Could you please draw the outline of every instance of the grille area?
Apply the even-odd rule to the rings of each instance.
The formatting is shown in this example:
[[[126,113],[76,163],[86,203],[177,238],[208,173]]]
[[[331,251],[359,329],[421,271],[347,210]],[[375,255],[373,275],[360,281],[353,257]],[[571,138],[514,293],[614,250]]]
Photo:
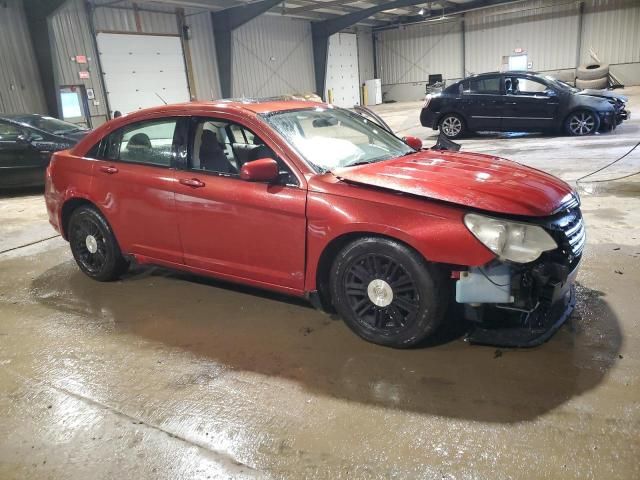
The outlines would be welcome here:
[[[581,256],[586,242],[586,234],[580,208],[576,207],[571,209],[565,210],[551,217],[545,226],[552,235],[556,241],[562,254],[568,259],[570,263]]]

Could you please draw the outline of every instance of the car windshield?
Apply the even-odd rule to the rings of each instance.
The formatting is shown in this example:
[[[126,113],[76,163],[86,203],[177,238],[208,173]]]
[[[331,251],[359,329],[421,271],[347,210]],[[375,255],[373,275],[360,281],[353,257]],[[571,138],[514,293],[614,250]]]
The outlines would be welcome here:
[[[545,75],[543,78],[545,79],[556,87],[562,90],[575,92],[573,91],[579,91],[579,90],[564,82],[559,80],[554,77],[549,75]]]
[[[318,172],[323,173],[338,168],[377,162],[416,152],[401,140],[368,119],[347,110],[334,108],[318,107],[320,108],[278,112],[264,115],[265,120],[287,140],[308,163]]]
[[[30,116],[16,119],[19,121],[44,131],[55,134],[64,134],[84,130],[86,129],[77,125],[60,120],[52,117],[44,116]]]

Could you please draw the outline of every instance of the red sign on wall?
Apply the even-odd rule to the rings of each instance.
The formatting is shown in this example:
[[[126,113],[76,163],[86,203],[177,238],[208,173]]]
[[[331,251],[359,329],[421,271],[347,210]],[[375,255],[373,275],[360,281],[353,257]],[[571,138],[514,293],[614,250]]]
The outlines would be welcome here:
[[[90,77],[90,75],[88,71],[79,71],[79,78],[82,79],[89,79]]]
[[[77,55],[75,58],[76,62],[79,64],[85,64],[87,63],[87,59],[85,55]]]

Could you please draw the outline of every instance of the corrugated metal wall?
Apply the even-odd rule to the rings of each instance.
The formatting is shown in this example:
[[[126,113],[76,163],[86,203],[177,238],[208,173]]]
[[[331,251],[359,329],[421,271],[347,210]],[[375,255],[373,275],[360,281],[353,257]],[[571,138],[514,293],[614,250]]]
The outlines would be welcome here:
[[[581,51],[581,63],[592,61],[589,52],[592,47],[602,62],[613,64],[632,63],[640,62],[640,1],[618,0],[593,0],[585,2]]]
[[[152,11],[146,7],[135,10],[133,2],[124,1],[110,6],[96,6],[94,16],[95,31],[124,32],[132,32],[156,34],[179,34],[175,7],[159,5],[153,5]],[[137,14],[140,25],[140,30],[137,29],[136,16]]]
[[[507,5],[471,12],[465,15],[465,34],[466,65],[467,73],[478,73],[498,70],[502,62],[502,56],[513,54],[515,48],[524,48],[535,71],[544,71],[575,67],[578,51],[579,11],[578,2],[562,3],[545,0],[538,0],[521,4]]]
[[[186,23],[190,28],[191,37],[189,41],[193,72],[193,77],[192,94],[196,99],[205,101],[209,100],[213,100],[221,98],[221,92],[219,80],[215,47],[211,16],[209,12],[200,12],[202,13],[187,14],[186,19]]]
[[[83,0],[68,0],[66,4],[49,18],[49,27],[52,44],[54,74],[57,82],[57,86],[74,85],[83,85],[94,90],[96,106],[93,100],[89,100],[89,108],[92,121],[94,127],[107,120],[107,109],[100,77],[101,73],[98,62],[98,58],[89,24],[88,13]],[[78,55],[83,55],[87,57],[88,64],[78,64],[72,58]],[[81,79],[78,72],[89,70],[90,79]]]
[[[460,20],[456,20],[431,24],[427,23],[412,25],[397,29],[387,30],[377,33],[376,49],[378,72],[383,84],[399,84],[415,82],[423,82],[427,79],[429,74],[436,74],[441,73],[446,79],[460,78],[462,74],[462,32]]]
[[[580,16],[580,2],[567,0],[532,0],[469,12],[464,15],[464,46],[462,31],[455,22],[434,24],[424,23],[402,28],[377,32],[377,53],[378,75],[382,78],[383,90],[389,99],[404,100],[415,99],[426,81],[429,73],[442,73],[445,78],[454,79],[463,76],[461,52],[465,52],[464,75],[499,70],[504,56],[514,54],[515,49],[522,48],[527,54],[533,70],[557,72],[561,77],[572,81],[577,63],[591,61],[588,49],[593,48],[602,62],[613,64],[612,71],[628,84],[640,84],[640,0],[588,0],[584,2],[584,14]],[[457,26],[453,31],[446,31],[452,25]]]
[[[0,113],[46,113],[46,106],[40,76],[35,58],[21,0],[4,0],[0,5]]]
[[[366,80],[374,79],[374,62],[373,39],[373,35],[370,28],[358,28],[356,32],[357,37],[359,72],[359,79],[361,86]]]
[[[234,97],[247,96],[269,96],[300,92],[315,92],[313,55],[310,22],[289,17],[273,16],[261,16],[244,25],[233,32],[233,55],[232,92]]]

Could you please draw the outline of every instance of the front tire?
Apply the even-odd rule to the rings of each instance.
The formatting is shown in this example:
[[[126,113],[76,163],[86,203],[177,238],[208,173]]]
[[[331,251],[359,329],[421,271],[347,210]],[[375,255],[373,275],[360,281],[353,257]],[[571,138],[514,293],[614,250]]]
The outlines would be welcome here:
[[[593,112],[589,110],[578,110],[580,111],[573,112],[568,116],[565,122],[565,130],[568,135],[575,136],[584,136],[593,134],[598,131],[600,124],[599,117]]]
[[[441,133],[443,133],[447,138],[452,139],[456,139],[462,137],[465,133],[466,129],[464,120],[459,115],[455,114],[445,114],[440,121],[439,125]]]
[[[350,243],[335,258],[331,271],[330,287],[333,304],[349,328],[365,340],[381,345],[397,348],[407,348],[415,345],[434,333],[442,323],[447,305],[447,279],[438,268],[426,262],[417,252],[395,240],[373,237],[365,237]]]
[[[73,212],[69,221],[68,234],[69,241],[73,256],[80,269],[88,276],[99,281],[113,281],[126,272],[128,268],[128,263],[123,257],[117,242],[109,225],[102,215],[94,208],[87,206],[83,206],[78,208]]]

